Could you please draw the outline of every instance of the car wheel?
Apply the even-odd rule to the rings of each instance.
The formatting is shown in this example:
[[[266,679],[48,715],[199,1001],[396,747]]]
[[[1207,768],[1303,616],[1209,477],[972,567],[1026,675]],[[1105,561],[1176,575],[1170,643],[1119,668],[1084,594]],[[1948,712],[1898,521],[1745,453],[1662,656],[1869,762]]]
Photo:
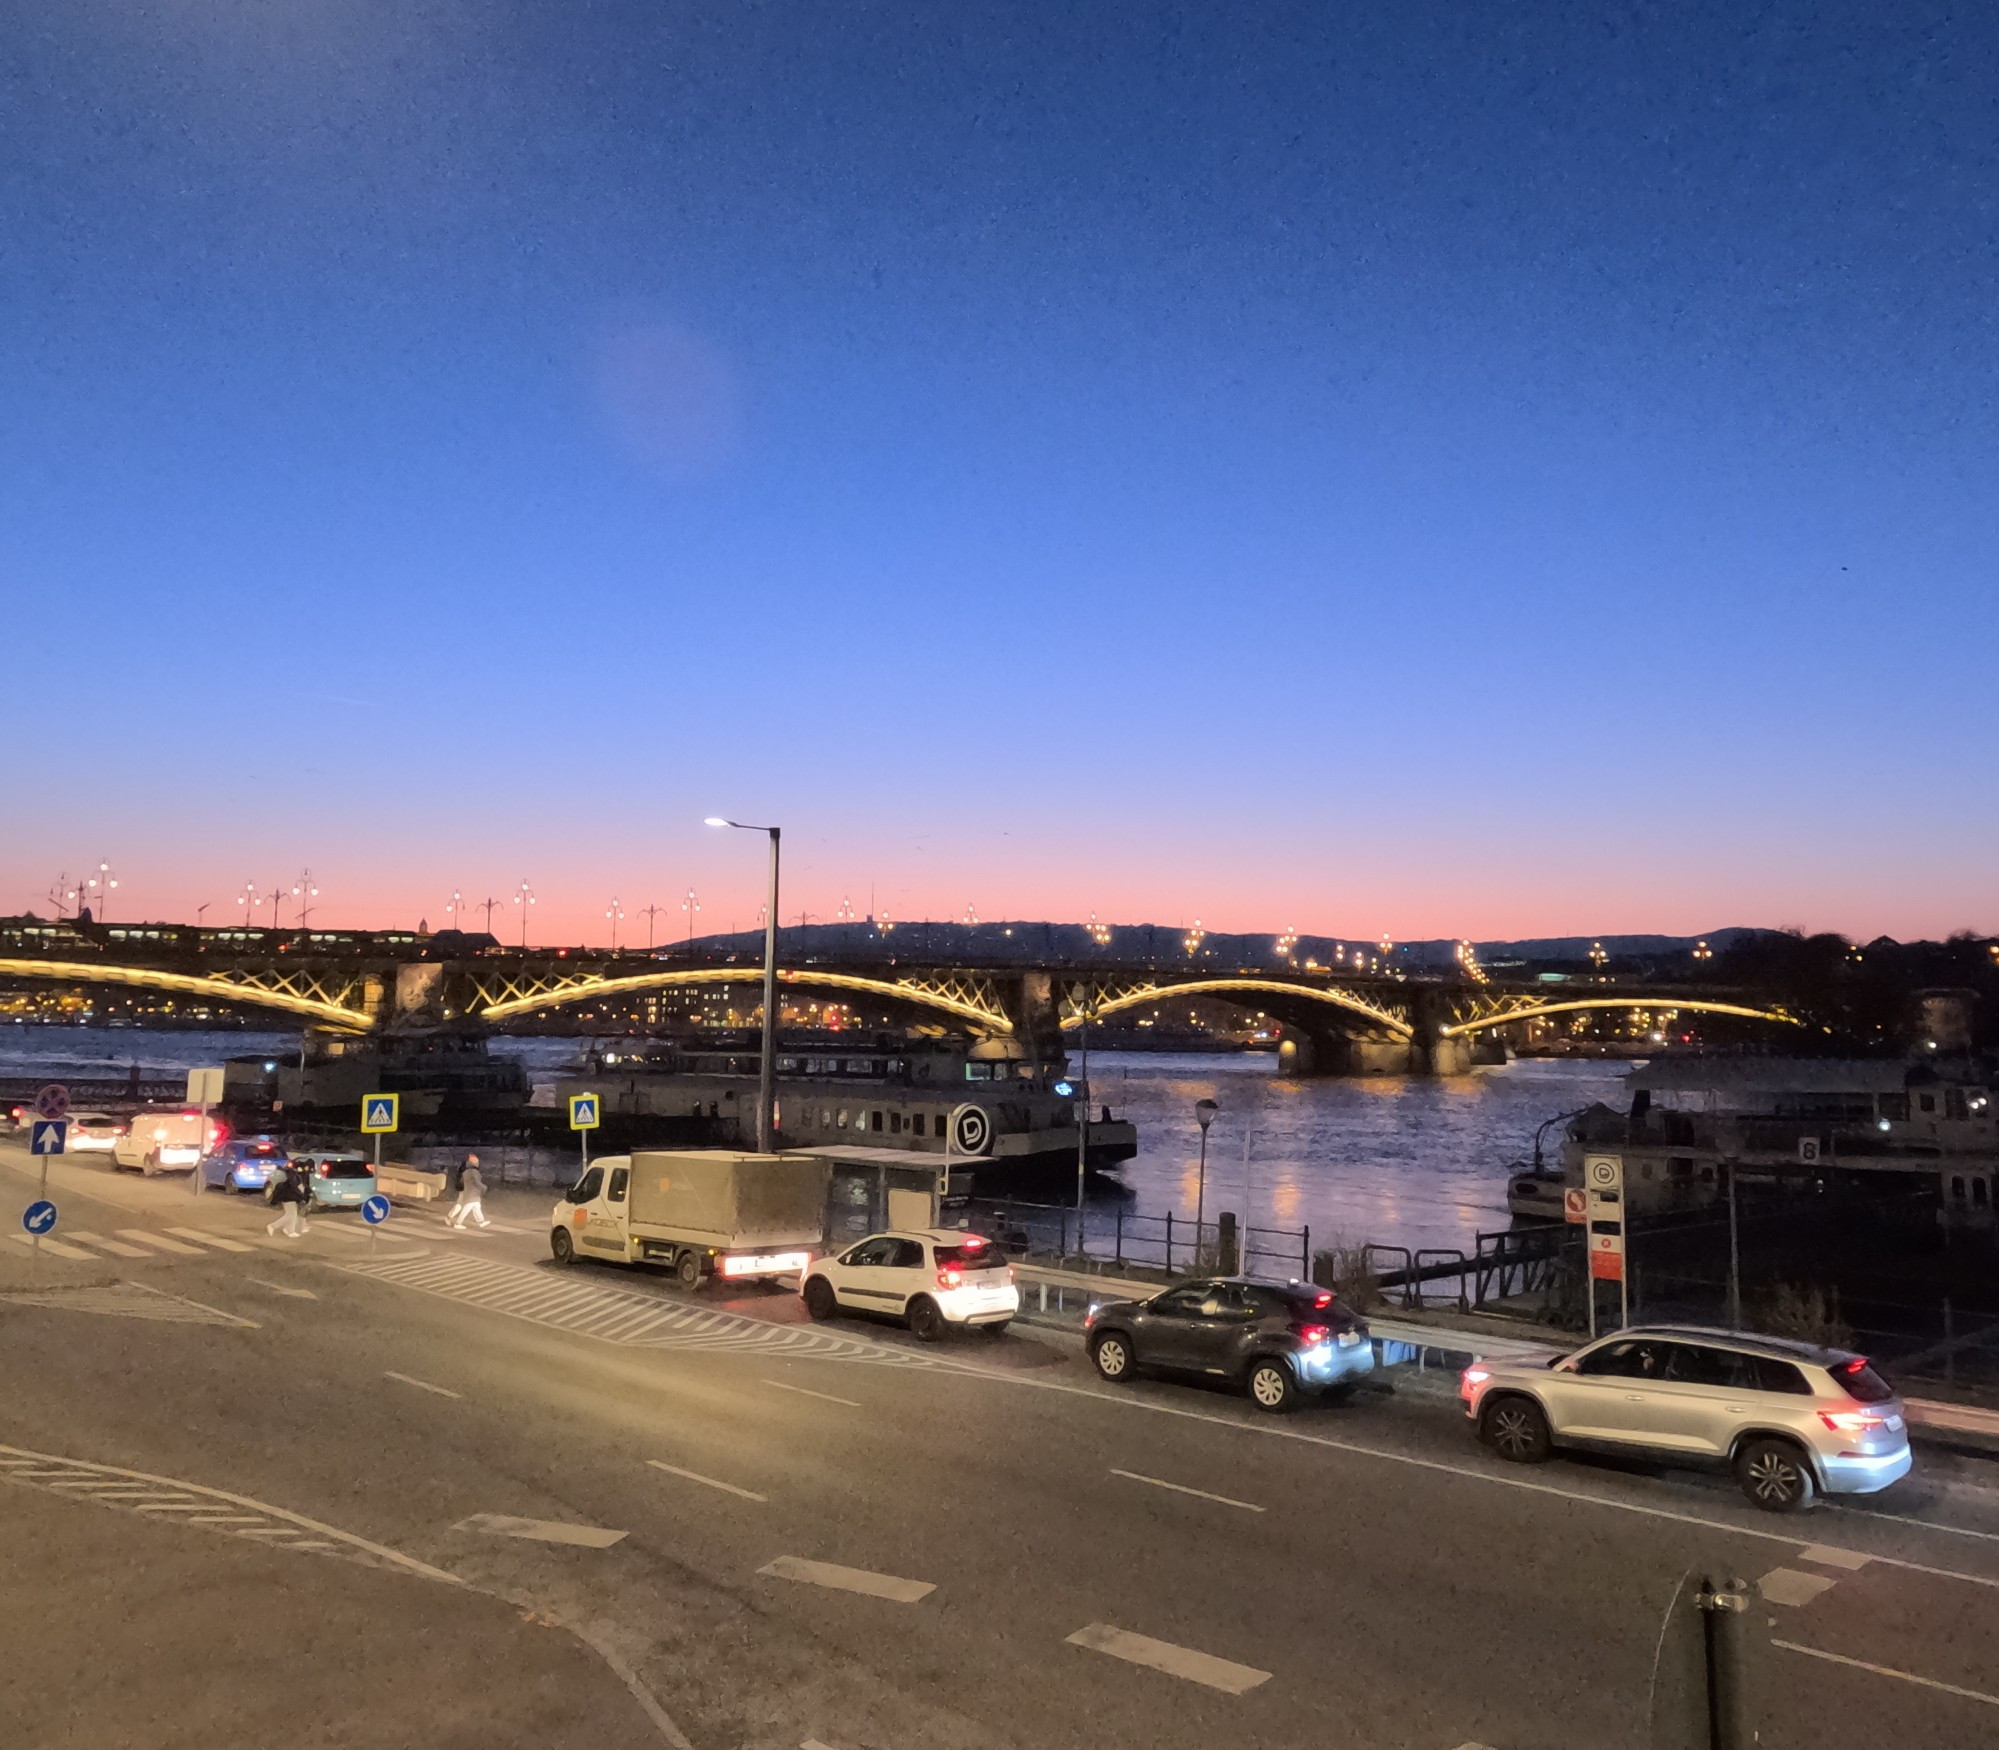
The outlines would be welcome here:
[[[550,1246],[554,1261],[561,1265],[571,1265],[575,1260],[576,1254],[572,1234],[566,1226],[556,1226],[551,1231]]]
[[[1292,1408],[1296,1394],[1296,1387],[1289,1367],[1279,1360],[1265,1359],[1252,1363],[1246,1381],[1248,1395],[1259,1408],[1272,1413],[1281,1413]]]
[[[921,1342],[932,1343],[940,1341],[945,1333],[945,1320],[935,1302],[926,1297],[918,1297],[907,1309],[907,1327]]]
[[[1504,1395],[1488,1403],[1481,1412],[1479,1430],[1481,1438],[1499,1456],[1516,1463],[1538,1463],[1546,1460],[1554,1449],[1546,1414],[1534,1400],[1520,1395]]]
[[[812,1277],[806,1282],[803,1293],[803,1300],[809,1316],[816,1321],[826,1321],[835,1317],[838,1309],[836,1295],[829,1281],[823,1277]]]
[[[691,1289],[698,1287],[701,1281],[702,1272],[700,1255],[692,1250],[682,1250],[675,1264],[675,1276],[683,1287]]]
[[[1811,1506],[1817,1497],[1817,1484],[1806,1460],[1795,1446],[1777,1439],[1751,1439],[1739,1451],[1734,1462],[1735,1475],[1746,1497],[1756,1507],[1775,1512],[1799,1512]]]
[[[1135,1376],[1135,1359],[1127,1339],[1120,1334],[1110,1333],[1096,1337],[1091,1349],[1092,1359],[1101,1377],[1110,1382],[1123,1383]]]
[[[1004,1336],[1009,1328],[1011,1320],[1003,1320],[979,1327],[985,1336],[996,1339]]]

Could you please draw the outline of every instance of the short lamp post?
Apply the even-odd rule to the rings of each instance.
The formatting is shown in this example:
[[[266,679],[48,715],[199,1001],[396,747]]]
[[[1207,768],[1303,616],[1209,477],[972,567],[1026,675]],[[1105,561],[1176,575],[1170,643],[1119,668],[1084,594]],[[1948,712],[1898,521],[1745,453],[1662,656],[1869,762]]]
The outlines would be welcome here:
[[[779,902],[780,828],[755,826],[720,817],[707,817],[705,825],[766,833],[769,841],[768,900],[765,910],[765,942],[763,976],[763,1021],[756,1128],[756,1146],[759,1153],[774,1153],[774,1071],[778,1014],[776,984],[776,945]]]
[[[1206,1160],[1209,1129],[1219,1109],[1217,1102],[1209,1098],[1202,1098],[1195,1103],[1195,1114],[1200,1130],[1200,1159],[1197,1187],[1196,1254],[1198,1258],[1204,1217]]]

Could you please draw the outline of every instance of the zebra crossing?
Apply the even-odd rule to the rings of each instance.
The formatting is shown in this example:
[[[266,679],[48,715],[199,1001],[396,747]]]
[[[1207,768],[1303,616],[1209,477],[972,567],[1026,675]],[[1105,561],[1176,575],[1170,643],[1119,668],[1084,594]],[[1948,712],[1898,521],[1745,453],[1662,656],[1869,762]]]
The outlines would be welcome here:
[[[40,1238],[40,1249],[56,1257],[78,1262],[102,1262],[109,1258],[156,1261],[181,1257],[205,1257],[220,1253],[246,1254],[258,1249],[253,1243],[185,1225],[170,1225],[157,1230],[123,1227],[109,1233],[66,1228]],[[15,1233],[9,1236],[16,1244],[33,1248],[35,1241],[27,1234]]]
[[[752,1316],[693,1305],[659,1293],[586,1280],[546,1265],[527,1266],[501,1263],[462,1253],[427,1254],[376,1260],[338,1261],[335,1268],[537,1325],[625,1347],[697,1352],[705,1350],[869,1361],[908,1367],[966,1371],[962,1365],[940,1357],[901,1350],[813,1327],[777,1325]]]
[[[36,1488],[112,1510],[187,1525],[271,1547],[329,1556],[454,1584],[463,1583],[453,1575],[394,1550],[282,1508],[222,1490],[117,1467],[0,1445],[0,1483]]]

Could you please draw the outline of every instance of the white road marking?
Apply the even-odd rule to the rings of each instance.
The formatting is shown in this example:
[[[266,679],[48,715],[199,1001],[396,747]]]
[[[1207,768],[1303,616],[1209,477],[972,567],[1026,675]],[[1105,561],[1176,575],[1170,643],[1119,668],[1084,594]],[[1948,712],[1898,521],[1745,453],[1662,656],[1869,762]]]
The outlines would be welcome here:
[[[385,1370],[384,1377],[437,1395],[456,1400],[462,1400],[462,1394],[393,1370]]]
[[[1232,1694],[1241,1694],[1266,1682],[1271,1673],[1177,1645],[1119,1629],[1106,1624],[1090,1624],[1067,1637],[1066,1642]]]
[[[143,1230],[121,1229],[117,1232],[124,1238],[171,1253],[186,1255],[201,1255],[201,1248],[167,1236]]]
[[[95,1247],[113,1255],[135,1258],[149,1258],[155,1255],[143,1247],[135,1246],[85,1230],[71,1230],[68,1237],[74,1241]]]
[[[759,1574],[842,1591],[857,1593],[899,1603],[916,1603],[935,1590],[934,1584],[790,1556],[781,1556],[758,1570]]]
[[[1835,1567],[1851,1571],[1861,1569],[1874,1558],[1860,1553],[1831,1546],[1810,1545],[1799,1552],[1799,1559],[1824,1566]]]
[[[1836,1583],[1832,1578],[1795,1569],[1780,1567],[1762,1576],[1757,1585],[1763,1598],[1772,1603],[1787,1606],[1801,1606],[1807,1604]]]
[[[259,1286],[263,1286],[280,1295],[295,1298],[314,1300],[318,1298],[314,1292],[308,1289],[284,1285],[261,1278],[246,1277],[245,1280]]]
[[[763,1503],[767,1501],[766,1496],[711,1477],[656,1460],[647,1460],[648,1465],[679,1477],[756,1502]]]
[[[1475,1741],[1468,1741],[1458,1746],[1456,1750],[1490,1750],[1490,1747]]]
[[[100,1262],[94,1253],[65,1243],[50,1236],[41,1236],[41,1249],[55,1256],[73,1261]],[[24,1246],[34,1246],[34,1237],[19,1232],[8,1235],[10,1239]]]
[[[244,1242],[184,1226],[176,1226],[166,1229],[170,1233],[198,1241],[205,1245],[232,1252],[252,1252],[256,1248]]]
[[[1881,1521],[1905,1525],[1924,1530],[1944,1533],[1992,1542],[1999,1542],[1999,1533],[1977,1530],[1971,1528],[1921,1520],[1909,1516],[1883,1513],[1870,1509],[1854,1510],[1854,1518],[1865,1521]]]
[[[1773,1638],[1769,1644],[1775,1647],[1866,1671],[1871,1673],[1910,1682],[1920,1686],[1999,1707],[1999,1697],[1939,1680],[1783,1640]]]
[[[541,1541],[596,1548],[610,1547],[627,1536],[626,1531],[560,1522],[554,1522],[491,1514],[478,1514],[459,1522],[455,1529]]]
[[[767,1386],[857,1409],[864,1407],[855,1401],[777,1381],[765,1380],[760,1382]]]
[[[1266,1509],[1258,1505],[1138,1473],[1112,1468],[1109,1474],[1248,1511],[1263,1513]]]

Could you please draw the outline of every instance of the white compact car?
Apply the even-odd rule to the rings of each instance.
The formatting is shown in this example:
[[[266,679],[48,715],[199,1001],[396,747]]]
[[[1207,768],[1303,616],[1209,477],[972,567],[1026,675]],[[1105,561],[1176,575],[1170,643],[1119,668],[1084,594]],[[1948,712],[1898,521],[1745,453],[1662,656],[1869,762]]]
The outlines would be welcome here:
[[[99,1112],[72,1112],[69,1117],[65,1148],[71,1154],[89,1152],[111,1152],[128,1128],[123,1121]]]
[[[975,1327],[994,1337],[1002,1334],[1018,1310],[1019,1298],[1012,1268],[998,1247],[982,1236],[954,1230],[918,1230],[870,1235],[836,1256],[818,1259],[804,1272],[800,1290],[810,1316],[823,1321],[842,1311],[866,1312],[901,1319],[921,1341],[937,1341],[949,1327]]]

